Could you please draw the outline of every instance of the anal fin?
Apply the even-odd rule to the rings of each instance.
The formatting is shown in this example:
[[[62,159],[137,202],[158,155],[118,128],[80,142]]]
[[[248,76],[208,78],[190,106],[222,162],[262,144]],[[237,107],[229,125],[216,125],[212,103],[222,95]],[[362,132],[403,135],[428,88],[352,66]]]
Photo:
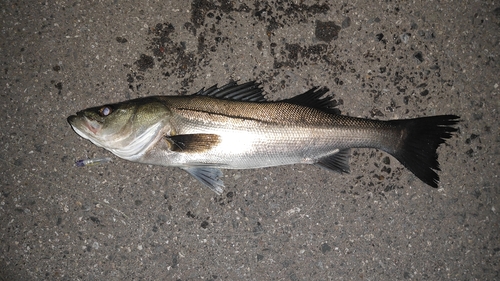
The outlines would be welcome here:
[[[350,149],[343,149],[335,153],[319,159],[315,164],[322,167],[327,169],[330,170],[341,173],[350,173],[349,160],[351,154]]]
[[[194,177],[203,184],[208,187],[218,195],[222,195],[224,184],[222,180],[221,181],[222,174],[221,170],[217,168],[203,167],[183,167],[182,169],[184,170]]]

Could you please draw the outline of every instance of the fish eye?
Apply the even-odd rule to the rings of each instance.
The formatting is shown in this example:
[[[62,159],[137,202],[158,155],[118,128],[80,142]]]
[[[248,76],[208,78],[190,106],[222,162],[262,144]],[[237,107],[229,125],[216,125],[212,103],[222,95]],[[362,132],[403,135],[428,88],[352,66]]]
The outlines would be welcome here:
[[[105,117],[112,113],[113,110],[112,109],[110,106],[102,106],[104,107],[100,108],[99,113],[100,116]]]

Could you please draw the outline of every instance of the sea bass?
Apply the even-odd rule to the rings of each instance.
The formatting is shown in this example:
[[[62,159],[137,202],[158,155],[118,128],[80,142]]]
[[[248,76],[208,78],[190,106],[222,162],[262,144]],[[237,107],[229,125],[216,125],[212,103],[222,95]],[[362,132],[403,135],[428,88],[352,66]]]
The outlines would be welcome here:
[[[253,81],[240,85],[234,82],[221,87],[213,86],[188,96],[152,96],[86,109],[68,117],[68,122],[78,135],[124,159],[135,162],[157,165],[178,167],[186,171],[218,194],[222,193],[224,185],[221,179],[222,173],[220,169],[248,169],[302,163],[313,164],[341,173],[349,172],[350,148],[373,148],[382,150],[393,156],[423,182],[435,188],[439,183],[437,154],[436,149],[457,130],[453,125],[457,124],[459,117],[455,115],[445,115],[408,119],[382,121],[344,116],[335,108],[332,96],[325,96],[328,88],[314,88],[293,98],[277,101],[267,101],[259,84]]]

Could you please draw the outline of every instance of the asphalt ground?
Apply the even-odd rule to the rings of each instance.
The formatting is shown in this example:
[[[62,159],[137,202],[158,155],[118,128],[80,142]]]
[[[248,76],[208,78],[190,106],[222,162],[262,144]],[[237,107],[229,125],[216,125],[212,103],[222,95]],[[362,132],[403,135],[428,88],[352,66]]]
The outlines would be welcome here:
[[[500,4],[496,1],[354,1],[344,2],[312,1],[115,1],[2,1],[0,12],[0,106],[0,280],[498,280],[500,265],[499,212],[500,208],[499,151]],[[224,170],[226,189],[219,197],[180,169],[129,163],[77,136],[68,125],[66,117],[88,107],[153,95],[185,95],[216,84],[222,85],[231,80],[260,82],[271,100],[289,98],[316,86],[328,86],[343,114],[384,120],[446,114],[461,115],[458,133],[440,147],[441,181],[437,190],[423,184],[391,156],[373,149],[353,149],[350,174],[339,175],[314,166],[298,165],[251,170]],[[76,160],[96,157],[112,157],[112,163],[76,168]]]

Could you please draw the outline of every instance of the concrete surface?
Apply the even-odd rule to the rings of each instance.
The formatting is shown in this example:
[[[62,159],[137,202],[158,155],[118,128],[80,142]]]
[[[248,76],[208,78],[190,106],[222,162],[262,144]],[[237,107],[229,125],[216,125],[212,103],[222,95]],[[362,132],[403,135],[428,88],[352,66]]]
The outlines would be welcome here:
[[[500,208],[499,153],[500,2],[492,1],[349,1],[332,3],[325,1],[142,1],[2,1],[0,16],[1,79],[0,220],[0,280],[499,280],[500,262],[499,212]],[[130,163],[116,158],[110,164],[79,168],[74,165],[75,160],[112,155],[75,135],[65,118],[83,108],[142,96],[188,94],[217,83],[222,84],[230,80],[261,81],[271,100],[291,97],[314,86],[329,86],[344,114],[381,119],[405,118],[441,114],[460,114],[459,133],[440,148],[441,181],[439,190],[424,185],[393,158],[379,151],[363,149],[354,150],[350,175],[338,175],[313,166],[300,165],[254,170],[224,171],[227,188],[222,196],[215,195],[181,170]]]

